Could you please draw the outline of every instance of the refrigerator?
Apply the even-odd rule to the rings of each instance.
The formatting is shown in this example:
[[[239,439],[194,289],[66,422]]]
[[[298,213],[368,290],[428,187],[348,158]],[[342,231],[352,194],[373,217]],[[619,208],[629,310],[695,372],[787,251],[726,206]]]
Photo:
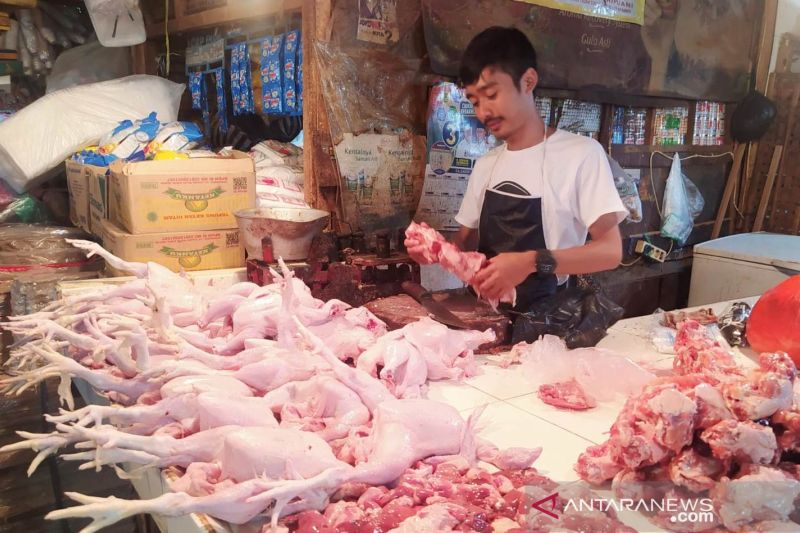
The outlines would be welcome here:
[[[759,295],[791,276],[800,274],[800,236],[759,232],[733,235],[695,245],[688,306],[700,306],[722,301]]]

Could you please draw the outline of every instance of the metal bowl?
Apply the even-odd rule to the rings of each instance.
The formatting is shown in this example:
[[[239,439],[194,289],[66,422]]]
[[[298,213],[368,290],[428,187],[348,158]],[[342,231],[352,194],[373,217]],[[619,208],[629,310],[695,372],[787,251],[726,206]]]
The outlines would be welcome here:
[[[329,212],[308,208],[294,208],[273,207],[269,208],[256,208],[240,210],[234,213],[249,257],[271,262],[280,257],[288,261],[299,261],[307,258],[313,238],[327,225],[330,216]]]

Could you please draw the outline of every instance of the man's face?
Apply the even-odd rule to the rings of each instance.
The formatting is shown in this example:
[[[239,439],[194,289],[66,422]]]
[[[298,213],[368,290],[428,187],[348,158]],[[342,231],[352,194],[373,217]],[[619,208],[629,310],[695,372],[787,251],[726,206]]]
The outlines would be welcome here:
[[[499,69],[487,67],[476,82],[465,87],[467,97],[474,107],[477,117],[495,137],[503,140],[516,131],[525,119],[524,113],[519,112],[531,104],[533,87],[529,76],[535,76],[535,71],[530,68],[521,81],[522,89],[514,83],[510,75]],[[529,91],[526,86],[531,86]]]

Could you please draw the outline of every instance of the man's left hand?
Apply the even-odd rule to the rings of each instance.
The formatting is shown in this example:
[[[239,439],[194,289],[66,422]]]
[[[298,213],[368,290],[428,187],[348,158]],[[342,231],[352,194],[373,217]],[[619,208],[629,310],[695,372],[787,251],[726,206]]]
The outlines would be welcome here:
[[[490,259],[482,269],[475,276],[472,283],[479,295],[488,300],[498,300],[504,294],[508,293],[535,271],[535,250],[525,252],[510,252],[502,253]]]

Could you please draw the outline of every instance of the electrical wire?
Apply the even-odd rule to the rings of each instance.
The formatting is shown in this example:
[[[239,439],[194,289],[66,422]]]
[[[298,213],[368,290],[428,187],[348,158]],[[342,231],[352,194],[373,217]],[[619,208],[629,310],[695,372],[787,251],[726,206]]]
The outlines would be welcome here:
[[[658,200],[658,197],[654,183],[653,174],[653,157],[658,154],[668,159],[672,159],[674,157],[660,151],[653,151],[650,156],[649,163],[649,177],[653,194],[655,206],[661,218],[663,218],[662,210]],[[731,151],[720,154],[714,154],[710,155],[700,154],[696,154],[680,158],[682,160],[686,160],[696,158],[716,158],[729,156],[733,159],[734,155]],[[734,206],[740,214],[734,203]]]

